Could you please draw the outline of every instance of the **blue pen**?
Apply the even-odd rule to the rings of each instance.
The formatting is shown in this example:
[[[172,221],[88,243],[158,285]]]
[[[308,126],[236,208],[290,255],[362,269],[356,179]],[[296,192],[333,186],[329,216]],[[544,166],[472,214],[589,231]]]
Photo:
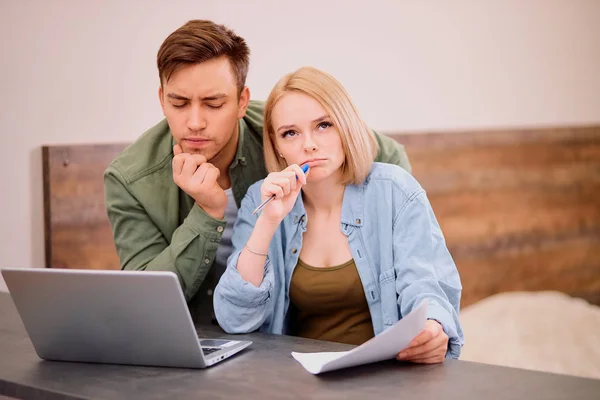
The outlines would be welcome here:
[[[276,197],[277,196],[273,195],[267,199],[260,204],[252,213],[252,215],[254,215],[264,208],[268,203]],[[308,172],[309,166],[310,165],[306,164],[301,167],[301,168],[304,173]],[[298,178],[298,176],[296,176],[296,181]]]

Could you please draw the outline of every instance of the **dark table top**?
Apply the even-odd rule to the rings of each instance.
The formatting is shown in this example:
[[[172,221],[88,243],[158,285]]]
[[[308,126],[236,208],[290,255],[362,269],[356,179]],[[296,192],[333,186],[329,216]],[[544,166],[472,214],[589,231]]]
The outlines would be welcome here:
[[[291,351],[309,352],[347,350],[352,346],[287,336],[269,335],[257,333],[234,336],[253,340],[253,344],[239,354],[212,367],[201,370],[126,366],[45,361],[37,356],[10,296],[0,292],[0,395],[21,398],[54,399],[111,398],[144,399],[183,398],[271,398],[368,399],[372,400],[397,398],[426,400],[431,399],[600,399],[600,380],[595,380],[453,360],[437,365],[416,365],[400,363],[394,360],[335,371],[316,376],[309,373],[290,355]],[[228,337],[217,326],[201,326],[197,329],[204,337]]]

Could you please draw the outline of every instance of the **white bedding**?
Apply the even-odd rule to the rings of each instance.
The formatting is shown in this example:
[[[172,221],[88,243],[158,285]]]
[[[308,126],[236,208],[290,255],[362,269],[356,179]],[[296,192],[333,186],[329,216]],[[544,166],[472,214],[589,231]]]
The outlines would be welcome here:
[[[465,335],[465,344],[460,359],[465,360],[600,379],[600,307],[592,305],[583,300],[573,298],[560,292],[510,292],[495,295],[463,309],[460,316]]]

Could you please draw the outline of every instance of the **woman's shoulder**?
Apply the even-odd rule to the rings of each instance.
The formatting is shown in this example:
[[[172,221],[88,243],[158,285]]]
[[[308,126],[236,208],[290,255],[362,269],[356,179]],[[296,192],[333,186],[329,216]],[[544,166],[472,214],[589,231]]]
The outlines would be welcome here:
[[[409,173],[404,169],[397,165],[375,162],[372,165],[371,170],[364,183],[366,191],[371,192],[379,192],[382,188],[386,188],[386,190],[394,192],[399,192],[408,197],[423,191],[423,189],[417,180]]]
[[[261,195],[261,186],[265,179],[262,179],[258,181],[249,186],[249,187],[242,201],[242,203],[246,202],[250,202],[250,203],[255,205],[256,206],[260,203]]]
[[[404,169],[396,165],[381,163],[374,163],[369,174],[365,180],[360,191],[363,195],[362,201],[371,206],[367,208],[375,213],[374,217],[379,218],[387,213],[382,213],[382,207],[389,211],[394,215],[401,210],[406,208],[410,203],[421,195],[424,195],[425,191],[414,177]]]

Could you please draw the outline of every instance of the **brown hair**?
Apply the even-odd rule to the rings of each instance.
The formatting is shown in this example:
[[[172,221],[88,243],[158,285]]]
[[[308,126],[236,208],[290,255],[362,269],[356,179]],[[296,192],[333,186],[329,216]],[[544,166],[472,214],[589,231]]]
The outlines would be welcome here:
[[[269,172],[281,171],[287,167],[285,160],[277,156],[276,141],[272,118],[272,113],[276,104],[286,93],[295,92],[307,95],[318,101],[325,110],[337,128],[340,135],[345,156],[345,160],[342,166],[342,184],[361,184],[369,173],[373,162],[378,152],[379,148],[373,132],[361,118],[349,95],[339,81],[329,74],[312,67],[303,67],[281,78],[272,90],[265,105],[263,134],[264,154],[266,167]]]
[[[162,44],[157,55],[157,64],[161,85],[169,80],[174,73],[182,67],[203,62],[224,56],[228,58],[234,75],[236,79],[239,93],[244,87],[248,71],[250,51],[245,40],[226,27],[207,20],[191,20],[169,35]]]

